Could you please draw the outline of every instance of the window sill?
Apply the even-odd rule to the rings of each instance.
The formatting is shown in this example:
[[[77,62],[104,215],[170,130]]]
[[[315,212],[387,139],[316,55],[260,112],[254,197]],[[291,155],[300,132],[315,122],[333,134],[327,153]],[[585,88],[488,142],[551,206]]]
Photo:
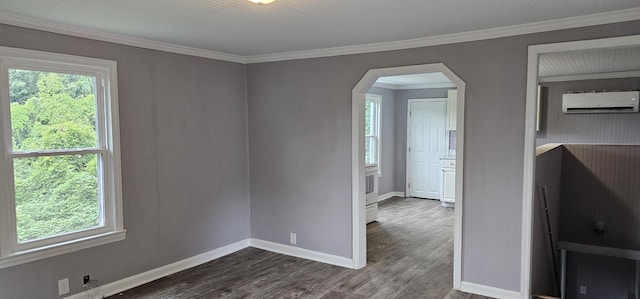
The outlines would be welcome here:
[[[379,172],[379,170],[377,164],[373,164],[365,167],[365,174],[367,175],[378,174]]]
[[[57,244],[47,246],[13,253],[7,256],[0,258],[0,269],[8,268],[18,265],[35,261],[60,255],[93,247],[110,243],[126,239],[126,230],[120,230],[92,236]]]

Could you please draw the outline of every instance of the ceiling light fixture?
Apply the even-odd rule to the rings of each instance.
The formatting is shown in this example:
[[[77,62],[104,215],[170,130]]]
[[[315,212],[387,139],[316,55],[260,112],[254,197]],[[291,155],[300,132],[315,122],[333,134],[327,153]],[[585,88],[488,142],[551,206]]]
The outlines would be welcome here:
[[[269,4],[275,1],[276,0],[248,0],[250,1],[257,4]]]

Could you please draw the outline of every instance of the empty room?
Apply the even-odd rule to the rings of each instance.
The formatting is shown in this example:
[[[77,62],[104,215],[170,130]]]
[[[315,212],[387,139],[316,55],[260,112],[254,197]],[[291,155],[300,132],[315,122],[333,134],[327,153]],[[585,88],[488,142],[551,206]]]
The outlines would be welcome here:
[[[562,298],[640,298],[638,189],[633,183],[639,140],[637,135],[640,46],[640,3],[636,0],[541,1],[295,0],[173,0],[151,1],[4,0],[0,2],[0,298],[529,298],[540,295]]]

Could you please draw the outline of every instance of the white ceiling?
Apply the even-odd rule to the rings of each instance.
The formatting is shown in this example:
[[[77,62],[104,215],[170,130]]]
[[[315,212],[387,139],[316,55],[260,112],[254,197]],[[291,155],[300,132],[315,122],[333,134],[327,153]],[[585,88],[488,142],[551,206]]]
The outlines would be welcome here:
[[[576,80],[603,78],[640,77],[640,47],[622,47],[620,48],[606,48],[589,50],[571,51],[546,54],[540,55],[539,66],[539,76],[541,82]]]
[[[388,89],[411,89],[434,88],[446,88],[455,87],[455,84],[451,81],[442,73],[437,72],[435,73],[425,73],[393,76],[379,77],[373,86]]]
[[[632,10],[625,15],[640,20],[640,0],[630,0],[430,0],[279,0],[269,5],[255,5],[246,0],[1,0],[0,5],[0,22],[8,18],[25,17],[51,24],[84,29],[207,50],[246,56],[351,46],[431,37],[480,30],[625,10]]]

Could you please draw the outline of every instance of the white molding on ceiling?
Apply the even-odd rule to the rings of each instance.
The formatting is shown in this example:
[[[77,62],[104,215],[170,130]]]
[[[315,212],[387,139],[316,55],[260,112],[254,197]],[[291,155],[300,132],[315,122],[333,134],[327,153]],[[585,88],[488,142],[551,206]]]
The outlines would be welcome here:
[[[457,33],[430,37],[388,42],[321,49],[246,56],[246,64],[300,59],[315,58],[396,50],[474,41],[513,36],[543,32],[613,23],[636,20],[640,20],[640,7],[628,9],[587,15],[539,22]]]
[[[197,48],[162,42],[99,30],[65,24],[58,22],[38,19],[0,11],[0,24],[4,24],[78,37],[155,50],[245,64],[325,57],[417,48],[422,47],[482,40],[535,33],[636,20],[640,20],[640,7],[595,14],[545,21],[444,35],[405,40],[349,46],[277,53],[245,56]]]
[[[627,78],[633,78],[640,77],[640,71],[626,71],[624,72],[595,73],[591,74],[568,75],[556,76],[551,76],[539,77],[538,82],[542,83],[555,82],[575,81],[584,80],[608,79]]]
[[[451,82],[428,82],[416,84],[401,84],[403,85],[375,82],[372,87],[384,88],[382,89],[403,90],[423,89],[446,88],[454,88],[457,86]]]
[[[245,56],[226,53],[162,42],[120,34],[110,33],[111,32],[64,24],[59,22],[49,21],[8,13],[0,11],[0,23],[10,25],[72,36],[84,38],[149,49],[213,59],[231,62],[242,63],[246,62]]]

